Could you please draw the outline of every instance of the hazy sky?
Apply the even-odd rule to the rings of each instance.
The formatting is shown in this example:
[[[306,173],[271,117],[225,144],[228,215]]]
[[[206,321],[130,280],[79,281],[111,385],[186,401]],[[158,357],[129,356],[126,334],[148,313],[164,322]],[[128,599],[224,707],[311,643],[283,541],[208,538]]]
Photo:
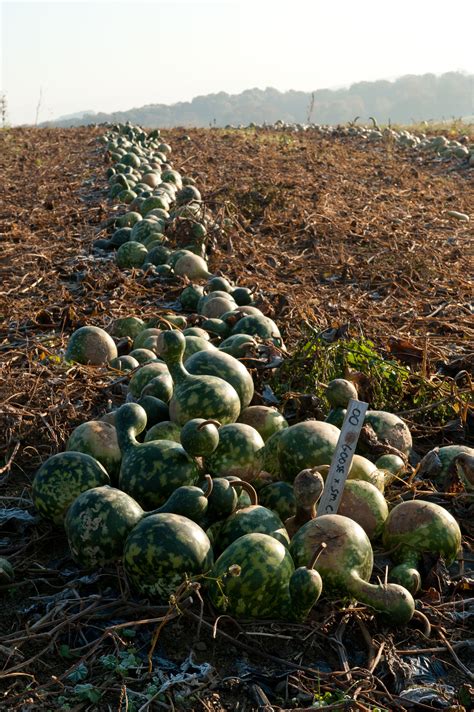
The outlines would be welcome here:
[[[236,93],[251,87],[306,90],[347,85],[359,80],[392,79],[403,74],[463,70],[474,74],[474,44],[471,39],[474,22],[474,0],[456,0],[451,6],[439,0],[396,0],[395,4],[377,0],[186,0],[74,2],[29,2],[0,0],[1,44],[1,89],[7,93],[9,121],[14,124],[35,121],[41,91],[39,122],[82,110],[123,110],[151,103],[171,103],[189,100],[195,96],[220,91]]]

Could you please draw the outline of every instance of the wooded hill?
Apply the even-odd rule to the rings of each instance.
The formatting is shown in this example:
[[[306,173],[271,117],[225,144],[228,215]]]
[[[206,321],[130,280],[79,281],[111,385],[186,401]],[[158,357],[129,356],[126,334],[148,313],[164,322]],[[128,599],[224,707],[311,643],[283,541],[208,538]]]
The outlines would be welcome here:
[[[380,80],[372,82],[359,82],[342,89],[323,89],[312,92],[293,91],[281,92],[273,88],[259,89],[254,87],[234,96],[224,92],[195,97],[191,102],[179,102],[171,105],[153,104],[112,113],[89,113],[61,118],[43,125],[64,127],[107,122],[123,122],[128,121],[149,127],[193,126],[198,127],[272,123],[276,121],[327,124],[344,123],[359,115],[362,121],[367,121],[369,116],[375,116],[380,123],[412,123],[424,120],[439,120],[465,117],[474,113],[474,76],[458,72],[451,72],[438,76],[431,74],[403,76],[394,81]]]

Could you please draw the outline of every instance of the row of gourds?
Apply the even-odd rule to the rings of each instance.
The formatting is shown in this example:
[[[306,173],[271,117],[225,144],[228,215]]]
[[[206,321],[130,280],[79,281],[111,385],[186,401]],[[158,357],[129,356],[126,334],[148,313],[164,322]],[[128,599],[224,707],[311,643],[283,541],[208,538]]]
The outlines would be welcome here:
[[[161,142],[158,130],[148,134],[130,125],[112,126],[103,140],[113,165],[108,172],[111,198],[118,198],[124,210],[115,219],[111,238],[95,246],[104,252],[142,245],[149,255],[165,247],[168,260],[160,266],[147,257],[141,267],[166,280],[187,275],[180,299],[183,312],[163,313],[147,322],[135,316],[113,320],[107,331],[95,326],[80,327],[69,339],[65,361],[113,368],[128,376],[128,401],[99,420],[86,422],[74,428],[65,451],[52,456],[39,468],[33,483],[33,498],[40,515],[66,530],[72,556],[81,567],[92,569],[120,560],[135,592],[165,603],[184,580],[200,579],[216,609],[236,616],[303,620],[321,595],[359,599],[398,625],[410,620],[415,610],[414,595],[422,585],[419,564],[426,551],[452,562],[460,549],[461,535],[457,522],[443,507],[424,501],[401,502],[390,511],[383,494],[386,485],[403,475],[413,442],[408,428],[398,416],[382,411],[368,411],[366,418],[378,443],[385,443],[388,453],[376,458],[367,443],[354,458],[338,514],[315,516],[347,404],[358,393],[350,381],[335,378],[325,389],[330,409],[326,421],[309,420],[290,426],[277,409],[253,404],[254,382],[244,360],[268,344],[282,351],[286,350],[278,326],[254,305],[251,291],[210,273],[204,260],[206,237],[213,221],[191,179],[182,176],[170,164],[171,147]],[[453,446],[439,449],[439,481],[455,467],[469,490],[469,467],[474,449]],[[396,565],[390,572],[390,583],[369,583],[373,565],[372,541],[380,541]],[[206,269],[197,278],[178,268],[185,257],[189,266],[197,256]],[[191,242],[179,250],[173,240],[177,234]]]

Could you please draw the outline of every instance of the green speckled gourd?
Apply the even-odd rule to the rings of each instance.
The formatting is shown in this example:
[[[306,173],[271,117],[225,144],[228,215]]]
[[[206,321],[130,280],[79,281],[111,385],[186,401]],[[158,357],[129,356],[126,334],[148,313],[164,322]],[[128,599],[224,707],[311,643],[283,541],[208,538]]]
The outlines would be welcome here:
[[[249,335],[243,334],[234,334],[224,339],[219,346],[219,350],[229,354],[236,358],[243,358],[249,353],[255,352],[258,345],[257,341]]]
[[[342,497],[338,510],[339,514],[350,518],[357,522],[364,530],[371,541],[378,539],[382,533],[386,521],[389,514],[388,505],[383,495],[378,488],[369,482],[355,479],[346,480]]]
[[[238,618],[278,618],[298,620],[304,620],[320,596],[322,588],[321,578],[318,574],[303,567],[295,571],[293,561],[286,548],[272,537],[262,533],[249,533],[234,541],[217,560],[207,580],[207,587],[211,601],[219,612],[227,613]]]
[[[157,513],[142,519],[130,533],[125,543],[123,559],[125,571],[132,586],[140,593],[167,604],[171,594],[188,578],[209,572],[213,564],[213,551],[208,537],[200,526],[186,517],[169,513]]]
[[[160,353],[167,365],[174,384],[174,391],[169,405],[171,419],[181,425],[195,418],[214,419],[222,423],[228,423],[235,422],[240,412],[240,399],[234,388],[224,380],[215,376],[205,375],[193,375],[188,372],[183,365],[182,360],[185,348],[185,337],[177,331],[166,331],[161,334],[160,341]]]
[[[418,570],[424,553],[442,557],[448,566],[455,560],[461,546],[461,532],[458,524],[452,515],[444,508],[434,503],[420,500],[404,501],[395,506],[391,511],[385,523],[383,534],[383,545],[391,551],[391,557],[399,564],[391,570],[389,576],[390,580],[399,583],[409,589],[412,593],[416,593],[421,585],[421,576]]]
[[[330,381],[325,390],[325,395],[332,409],[341,408],[347,408],[350,400],[358,398],[357,390],[354,384],[346,379],[338,378]]]
[[[144,245],[138,242],[129,240],[119,247],[116,253],[116,262],[119,267],[124,268],[137,268],[142,266],[148,254],[148,251]],[[141,223],[137,223],[138,226]]]
[[[145,327],[145,323],[142,319],[132,316],[120,318],[113,321],[110,327],[110,334],[120,338],[128,336],[133,340]]]
[[[155,510],[155,513],[170,513],[182,515],[201,525],[207,513],[209,498],[213,488],[213,482],[211,477],[207,474],[205,489],[195,486],[183,486],[176,489],[159,509]]]
[[[263,487],[259,492],[259,501],[261,505],[274,511],[284,523],[290,517],[294,515],[296,510],[296,503],[293,488],[289,482],[274,482]]]
[[[458,456],[462,454],[474,456],[474,448],[463,445],[451,445],[438,448],[435,448],[427,453],[421,462],[418,470],[419,476],[431,480],[439,487],[444,489],[448,487],[456,470],[455,465],[455,461]]]
[[[216,449],[219,443],[219,432],[220,422],[212,420],[206,420],[202,418],[196,418],[189,421],[182,427],[180,435],[181,444],[189,455],[196,457],[203,457],[211,455]]]
[[[215,547],[216,553],[223,551],[234,541],[245,534],[255,532],[264,533],[274,538],[287,547],[289,543],[289,537],[282,521],[275,512],[267,508],[257,504],[254,504],[237,510],[226,519],[219,534],[219,539]]]
[[[123,491],[107,486],[102,486],[89,489],[79,495],[73,502],[69,508],[65,519],[65,528],[71,552],[76,563],[85,568],[92,569],[106,565],[121,558],[125,541],[129,533],[144,515],[144,511],[137,502]]]
[[[244,365],[232,356],[215,348],[211,350],[201,351],[194,354],[185,361],[185,368],[190,373],[196,375],[202,375],[217,376],[230,384],[237,392],[240,398],[241,408],[246,408],[252,400],[254,393],[254,383],[251,375]]]
[[[261,314],[248,314],[238,320],[232,328],[231,334],[246,334],[252,336],[258,336],[263,339],[271,339],[275,345],[284,349],[284,344],[278,327],[272,319]]]
[[[155,390],[159,391],[161,395],[152,394],[165,402],[169,401],[173,392],[173,382],[165,363],[158,361],[142,365],[133,375],[129,384],[129,390],[134,398],[139,398],[142,394],[145,388],[153,381],[154,384],[160,383],[160,386],[155,385]]]
[[[291,540],[290,551],[296,566],[300,566],[312,560],[315,550],[326,544],[313,566],[321,574],[325,593],[332,597],[351,596],[380,612],[393,624],[402,625],[408,622],[413,616],[415,605],[413,598],[408,590],[397,584],[372,584],[368,582],[373,568],[373,554],[370,542],[362,527],[349,518],[336,514],[319,516],[303,525]]]
[[[137,443],[136,436],[146,428],[146,414],[143,408],[137,404],[131,403],[122,406],[117,411],[115,421],[119,444],[122,451],[122,461],[119,479],[119,487],[138,501],[140,505],[146,509],[153,509],[163,504],[175,489],[184,485],[193,485],[197,483],[199,476],[198,468],[195,462],[176,441],[158,440],[142,443]]]
[[[119,473],[122,456],[118,442],[117,435],[115,428],[112,424],[105,422],[93,420],[82,423],[73,430],[66,444],[66,450],[85,453],[90,455],[103,465],[112,480],[116,479]]]
[[[412,448],[412,437],[409,428],[403,420],[394,414],[384,411],[368,410],[365,416],[364,425],[369,424],[372,428],[380,441],[384,441],[389,445],[395,448],[404,455],[408,457]],[[364,444],[362,437],[359,441],[358,448],[362,454],[368,453],[370,457],[370,447]]]
[[[144,439],[145,443],[158,440],[170,440],[181,444],[181,427],[172,421],[163,421],[158,423],[157,423],[147,430]]]
[[[335,450],[340,432],[338,428],[328,423],[314,420],[309,420],[297,424],[281,431],[277,446],[278,467],[281,475],[281,479],[292,482],[297,474],[302,470],[320,465],[330,464]]]
[[[257,430],[265,442],[276,432],[288,428],[288,423],[281,413],[275,408],[264,406],[252,406],[242,409],[238,422],[249,425]]]
[[[99,327],[91,326],[84,326],[74,331],[69,340],[65,354],[65,360],[82,364],[99,365],[108,363],[118,355],[117,348],[113,339],[107,332]]]
[[[104,467],[90,455],[83,453],[68,451],[51,456],[41,465],[34,478],[32,488],[32,498],[35,506],[41,516],[59,526],[63,525],[65,515],[69,506],[80,493],[93,487],[110,484],[110,478]]]
[[[219,520],[223,520],[232,514],[238,508],[240,487],[245,488],[250,493],[251,499],[251,503],[257,503],[257,496],[253,487],[247,483],[237,479],[231,478],[221,478],[217,477],[213,479],[213,488],[208,498],[209,504],[208,503],[207,518],[208,522],[215,522]]]
[[[262,454],[264,443],[258,432],[250,426],[240,423],[232,423],[218,428],[219,440],[218,445],[211,455],[205,458],[205,466],[210,474],[214,476],[232,475],[246,481],[251,482],[258,474],[262,468]]]

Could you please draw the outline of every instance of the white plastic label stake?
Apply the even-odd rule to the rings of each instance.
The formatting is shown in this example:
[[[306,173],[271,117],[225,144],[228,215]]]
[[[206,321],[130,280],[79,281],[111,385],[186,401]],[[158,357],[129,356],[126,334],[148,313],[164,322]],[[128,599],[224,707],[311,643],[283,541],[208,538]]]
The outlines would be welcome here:
[[[334,455],[332,460],[323,491],[317,510],[317,515],[336,514],[338,509],[352,461],[368,407],[367,403],[353,399],[350,399]]]

